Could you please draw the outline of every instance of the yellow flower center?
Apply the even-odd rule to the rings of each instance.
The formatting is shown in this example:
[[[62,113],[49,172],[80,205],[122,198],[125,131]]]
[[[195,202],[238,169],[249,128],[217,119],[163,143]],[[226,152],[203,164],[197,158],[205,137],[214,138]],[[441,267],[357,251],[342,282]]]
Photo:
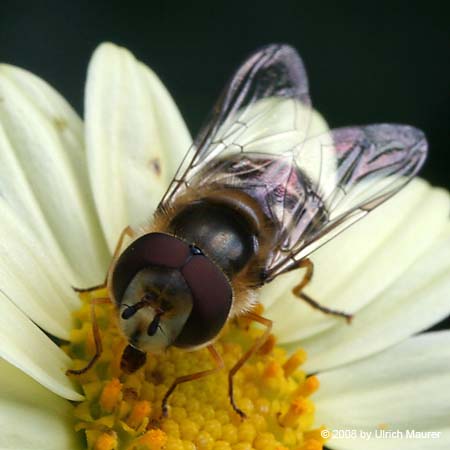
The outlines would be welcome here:
[[[94,367],[79,376],[72,376],[81,386],[86,399],[74,407],[76,430],[85,434],[88,449],[101,450],[123,449],[128,450],[281,450],[285,449],[318,450],[323,448],[322,428],[312,429],[314,418],[314,404],[309,397],[320,387],[315,376],[308,376],[298,367],[306,360],[306,353],[301,349],[288,358],[284,349],[275,345],[275,339],[272,335],[262,349],[239,370],[234,378],[235,402],[248,416],[243,420],[230,406],[228,391],[227,372],[262,331],[243,319],[230,323],[215,346],[225,362],[226,369],[208,377],[180,384],[169,399],[169,413],[167,418],[161,418],[161,403],[164,395],[176,377],[213,367],[208,350],[188,352],[173,348],[161,355],[149,355],[146,365],[131,375],[120,370],[121,355],[127,343],[117,326],[116,312],[113,305],[96,305],[97,320],[102,336],[103,352]],[[81,293],[82,308],[75,313],[76,326],[71,335],[71,343],[65,350],[74,360],[75,368],[83,368],[95,352],[89,303],[94,293]]]

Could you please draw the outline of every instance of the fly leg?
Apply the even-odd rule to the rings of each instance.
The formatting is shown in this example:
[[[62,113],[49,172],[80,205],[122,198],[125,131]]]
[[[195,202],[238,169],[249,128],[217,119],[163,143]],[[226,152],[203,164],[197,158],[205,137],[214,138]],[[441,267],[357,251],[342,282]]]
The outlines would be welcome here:
[[[104,283],[99,285],[87,288],[72,288],[78,293],[86,293],[92,295],[92,299],[90,301],[90,309],[92,325],[92,330],[95,346],[95,352],[92,358],[84,368],[76,370],[72,369],[67,370],[66,374],[75,375],[81,375],[90,369],[100,357],[102,352],[102,342],[94,305],[103,304],[112,304],[106,289],[108,275],[115,261],[121,250],[125,236],[133,237],[134,233],[130,226],[127,226],[121,233],[112,258]]]
[[[265,326],[266,328],[263,334],[255,340],[253,344],[241,358],[237,361],[228,374],[228,386],[229,398],[231,405],[236,413],[240,415],[243,419],[246,417],[245,413],[237,407],[234,399],[233,384],[233,378],[236,373],[247,361],[255,353],[262,347],[269,337],[272,327],[272,321],[257,314],[248,311],[243,317],[261,324]]]
[[[66,371],[66,375],[79,375],[83,374],[89,370],[95,363],[101,355],[103,349],[102,346],[102,342],[98,324],[95,309],[95,305],[100,304],[111,304],[111,300],[107,297],[98,297],[92,299],[90,305],[90,309],[92,325],[92,331],[94,339],[95,347],[95,352],[93,356],[86,366],[81,369],[70,369]],[[102,289],[98,290],[101,291]]]
[[[79,288],[73,287],[74,291],[78,293],[90,292],[94,291],[99,290],[106,287],[109,273],[112,267],[122,248],[125,237],[127,236],[131,238],[134,237],[135,233],[130,226],[123,229],[120,235],[109,266],[104,282],[101,284],[87,288]]]
[[[216,350],[213,345],[208,345],[207,349],[208,349],[212,357],[215,364],[214,368],[198,372],[183,376],[177,377],[172,384],[164,396],[161,407],[162,409],[162,416],[166,418],[168,414],[168,410],[167,403],[170,396],[178,385],[182,383],[202,378],[211,375],[224,368],[224,364],[223,360],[219,354]]]
[[[313,275],[314,269],[314,265],[310,259],[307,258],[300,261],[298,267],[307,269],[304,276],[300,283],[292,289],[293,294],[303,300],[310,305],[310,306],[323,312],[323,313],[337,316],[342,317],[346,319],[348,323],[350,323],[354,315],[345,312],[329,308],[322,305],[303,292],[302,291],[305,286],[311,281]]]

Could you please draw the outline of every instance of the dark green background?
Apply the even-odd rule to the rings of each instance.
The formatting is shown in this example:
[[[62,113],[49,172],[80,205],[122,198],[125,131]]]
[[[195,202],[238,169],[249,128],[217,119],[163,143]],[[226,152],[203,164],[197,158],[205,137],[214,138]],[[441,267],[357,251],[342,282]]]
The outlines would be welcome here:
[[[407,123],[423,129],[430,140],[430,156],[422,174],[432,182],[450,188],[450,167],[448,129],[450,112],[449,91],[450,68],[448,12],[443,9],[444,2],[420,1],[329,2],[325,1],[219,2],[137,2],[133,1],[109,2],[61,1],[27,2],[3,0],[0,4],[0,60],[26,68],[43,77],[64,94],[81,114],[83,106],[83,88],[86,66],[92,51],[98,43],[108,40],[125,46],[156,71],[168,87],[180,108],[194,135],[223,85],[234,69],[249,52],[262,45],[272,42],[286,42],[295,46],[303,57],[309,74],[313,102],[332,126],[381,122]]]
[[[450,186],[448,127],[450,113],[449,90],[450,69],[448,16],[443,9],[444,2],[421,1],[398,2],[392,1],[329,2],[325,1],[219,2],[167,2],[146,1],[96,2],[74,1],[26,2],[3,0],[0,4],[0,59],[29,69],[47,80],[65,95],[81,113],[86,65],[92,51],[98,43],[107,40],[126,46],[142,60],[153,67],[172,92],[191,129],[195,133],[225,81],[247,53],[264,44],[272,42],[288,42],[295,46],[303,57],[309,73],[313,102],[333,126],[386,121],[412,124],[423,129],[430,140],[431,154],[423,174],[437,184]]]

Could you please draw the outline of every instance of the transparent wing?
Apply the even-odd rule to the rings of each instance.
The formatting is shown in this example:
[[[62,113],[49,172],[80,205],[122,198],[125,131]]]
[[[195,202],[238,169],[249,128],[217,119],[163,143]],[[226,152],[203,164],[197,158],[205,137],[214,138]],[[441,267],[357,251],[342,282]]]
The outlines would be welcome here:
[[[274,44],[264,47],[250,56],[233,76],[214,108],[207,124],[201,131],[186,155],[161,201],[159,207],[163,208],[172,202],[192,185],[198,173],[215,159],[240,153],[250,153],[255,151],[272,154],[293,151],[308,134],[311,115],[307,76],[302,62],[296,51],[291,46]]]
[[[315,149],[317,155],[323,153],[325,148],[331,147],[327,154],[333,154],[336,162],[336,177],[323,179],[320,172],[311,184],[309,191],[304,194],[306,200],[297,203],[297,207],[287,216],[282,228],[283,233],[279,248],[274,253],[274,257],[267,271],[268,280],[297,267],[298,262],[395,194],[415,175],[422,165],[427,155],[427,143],[423,132],[413,127],[404,125],[381,124],[361,127],[350,127],[331,130],[327,135],[315,137],[307,141],[307,146]],[[302,159],[300,150],[297,160]],[[315,197],[316,192],[320,192],[320,197]]]
[[[208,125],[203,128],[183,161],[158,208],[164,209],[190,188],[199,189],[205,186],[218,188],[231,187],[242,190],[255,198],[274,225],[276,234],[271,257],[266,266],[266,276],[268,281],[285,272],[294,269],[302,259],[400,190],[420,168],[426,156],[427,144],[422,132],[410,126],[385,124],[345,128],[329,131],[324,121],[311,108],[306,73],[300,58],[294,49],[285,45],[269,45],[251,55],[234,75],[215,107]]]

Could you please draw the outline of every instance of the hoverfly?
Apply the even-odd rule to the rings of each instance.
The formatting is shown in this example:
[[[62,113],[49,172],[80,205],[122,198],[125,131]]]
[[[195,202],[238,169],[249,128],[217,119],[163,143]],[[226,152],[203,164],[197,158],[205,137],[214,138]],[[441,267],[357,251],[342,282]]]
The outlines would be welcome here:
[[[312,111],[305,68],[297,52],[291,46],[274,44],[264,47],[252,54],[234,74],[218,101],[207,124],[201,131],[186,155],[155,212],[152,223],[137,232],[128,227],[123,232],[108,272],[106,285],[112,302],[116,307],[119,324],[129,343],[122,358],[122,369],[131,373],[144,364],[147,353],[161,352],[170,346],[191,350],[207,347],[215,363],[215,368],[177,378],[164,397],[162,409],[165,414],[169,397],[178,384],[205,376],[224,367],[221,358],[214,348],[214,342],[229,319],[244,315],[266,326],[266,331],[229,372],[229,398],[234,411],[245,416],[233,400],[233,376],[251,355],[260,348],[270,332],[272,322],[250,311],[257,300],[257,290],[280,275],[298,268],[306,268],[305,276],[293,290],[297,296],[322,311],[351,319],[350,314],[326,308],[302,292],[312,275],[313,267],[309,254],[398,192],[420,169],[428,152],[424,133],[410,126],[386,124],[342,128],[316,134],[311,128]],[[71,373],[82,373],[91,367],[101,353],[101,340],[94,320],[94,334],[97,346],[96,354],[85,368]],[[122,246],[126,234],[133,239],[123,251]]]

